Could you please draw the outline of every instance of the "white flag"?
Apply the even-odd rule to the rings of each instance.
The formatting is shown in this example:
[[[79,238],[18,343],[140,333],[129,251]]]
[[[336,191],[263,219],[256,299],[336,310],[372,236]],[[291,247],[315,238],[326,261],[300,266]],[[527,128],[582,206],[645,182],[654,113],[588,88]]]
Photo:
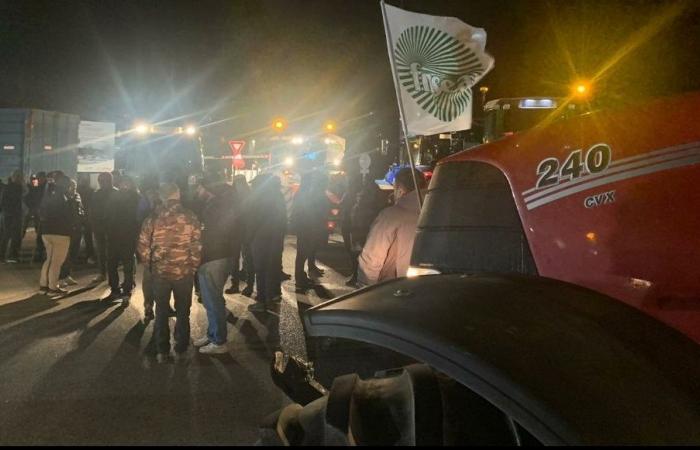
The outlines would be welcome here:
[[[494,59],[485,52],[486,38],[485,30],[473,27],[456,18],[426,15],[410,12],[382,3],[389,54],[395,82],[400,93],[406,127],[409,135],[427,135],[469,129],[471,125],[473,96],[471,88],[494,66]]]

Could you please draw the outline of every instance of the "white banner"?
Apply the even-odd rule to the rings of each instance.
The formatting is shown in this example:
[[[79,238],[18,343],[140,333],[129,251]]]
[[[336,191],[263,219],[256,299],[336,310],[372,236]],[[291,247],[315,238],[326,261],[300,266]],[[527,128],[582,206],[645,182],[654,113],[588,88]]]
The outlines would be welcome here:
[[[116,128],[115,123],[107,122],[81,121],[79,127],[78,172],[110,172],[114,170],[114,157]]]
[[[485,30],[473,27],[456,18],[426,15],[410,12],[382,3],[389,54],[395,82],[399,88],[404,118],[409,135],[429,135],[468,129],[471,127],[473,93],[471,88],[494,66],[494,59],[485,52],[486,38]]]

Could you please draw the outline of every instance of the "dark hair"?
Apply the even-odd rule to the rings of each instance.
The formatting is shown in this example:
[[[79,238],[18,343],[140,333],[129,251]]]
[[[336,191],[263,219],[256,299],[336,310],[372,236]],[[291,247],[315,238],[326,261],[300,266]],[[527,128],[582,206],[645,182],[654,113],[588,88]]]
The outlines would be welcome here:
[[[410,192],[414,190],[414,186],[412,174],[411,175],[412,169],[415,174],[417,184],[419,189],[424,189],[427,185],[425,177],[422,172],[416,169],[404,168],[399,171],[395,177],[395,186],[401,185],[406,190]]]
[[[98,175],[98,183],[101,188],[105,189],[113,187],[113,177],[112,173],[108,172],[103,172]]]

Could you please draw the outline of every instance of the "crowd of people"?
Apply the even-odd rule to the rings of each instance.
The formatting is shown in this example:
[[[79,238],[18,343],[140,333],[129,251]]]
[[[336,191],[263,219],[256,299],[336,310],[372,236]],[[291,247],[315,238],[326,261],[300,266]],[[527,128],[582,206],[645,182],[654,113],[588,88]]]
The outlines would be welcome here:
[[[0,185],[0,257],[8,264],[19,263],[21,243],[29,223],[33,224],[37,236],[33,261],[43,261],[39,282],[39,293],[55,298],[67,295],[69,286],[78,284],[71,275],[84,247],[85,262],[96,264],[98,273],[92,281],[94,286],[107,280],[110,292],[103,300],[128,304],[135,286],[136,267],[141,265],[145,322],[153,319],[158,361],[167,359],[171,349],[169,319],[175,316],[174,343],[175,358],[180,358],[190,345],[190,312],[194,291],[205,308],[208,322],[207,334],[192,341],[202,354],[227,353],[227,312],[224,293],[257,294],[249,310],[263,313],[282,298],[281,284],[288,276],[281,270],[285,236],[290,231],[296,235],[295,284],[298,290],[310,289],[324,272],[316,263],[317,254],[328,241],[327,219],[332,204],[338,207],[344,243],[352,264],[351,286],[363,286],[406,274],[419,210],[411,172],[407,169],[397,174],[394,206],[388,206],[387,199],[374,183],[329,183],[328,175],[318,170],[303,174],[289,214],[278,176],[261,173],[249,184],[244,176],[238,174],[230,184],[220,173],[208,173],[198,178],[194,186],[180,184],[172,177],[164,176],[160,183],[146,178],[140,189],[131,177],[106,172],[98,175],[98,190],[91,189],[89,177],[82,177],[76,182],[61,172],[37,173],[25,187],[20,171],[13,173],[7,185]],[[422,174],[417,172],[420,188],[426,186]],[[245,281],[245,289],[239,290],[240,281]],[[225,290],[229,277],[232,285]]]

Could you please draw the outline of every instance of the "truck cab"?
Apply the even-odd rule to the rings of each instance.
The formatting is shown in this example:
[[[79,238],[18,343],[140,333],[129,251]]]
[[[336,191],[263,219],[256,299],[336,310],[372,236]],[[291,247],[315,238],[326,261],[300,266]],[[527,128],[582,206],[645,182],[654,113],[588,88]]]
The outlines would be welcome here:
[[[449,157],[438,164],[421,213],[412,258],[413,273],[521,273],[565,281],[609,295],[647,313],[700,343],[700,279],[694,269],[700,265],[700,215],[695,211],[700,203],[700,128],[693,122],[700,112],[700,94],[695,93],[617,110],[595,112],[517,133]]]

